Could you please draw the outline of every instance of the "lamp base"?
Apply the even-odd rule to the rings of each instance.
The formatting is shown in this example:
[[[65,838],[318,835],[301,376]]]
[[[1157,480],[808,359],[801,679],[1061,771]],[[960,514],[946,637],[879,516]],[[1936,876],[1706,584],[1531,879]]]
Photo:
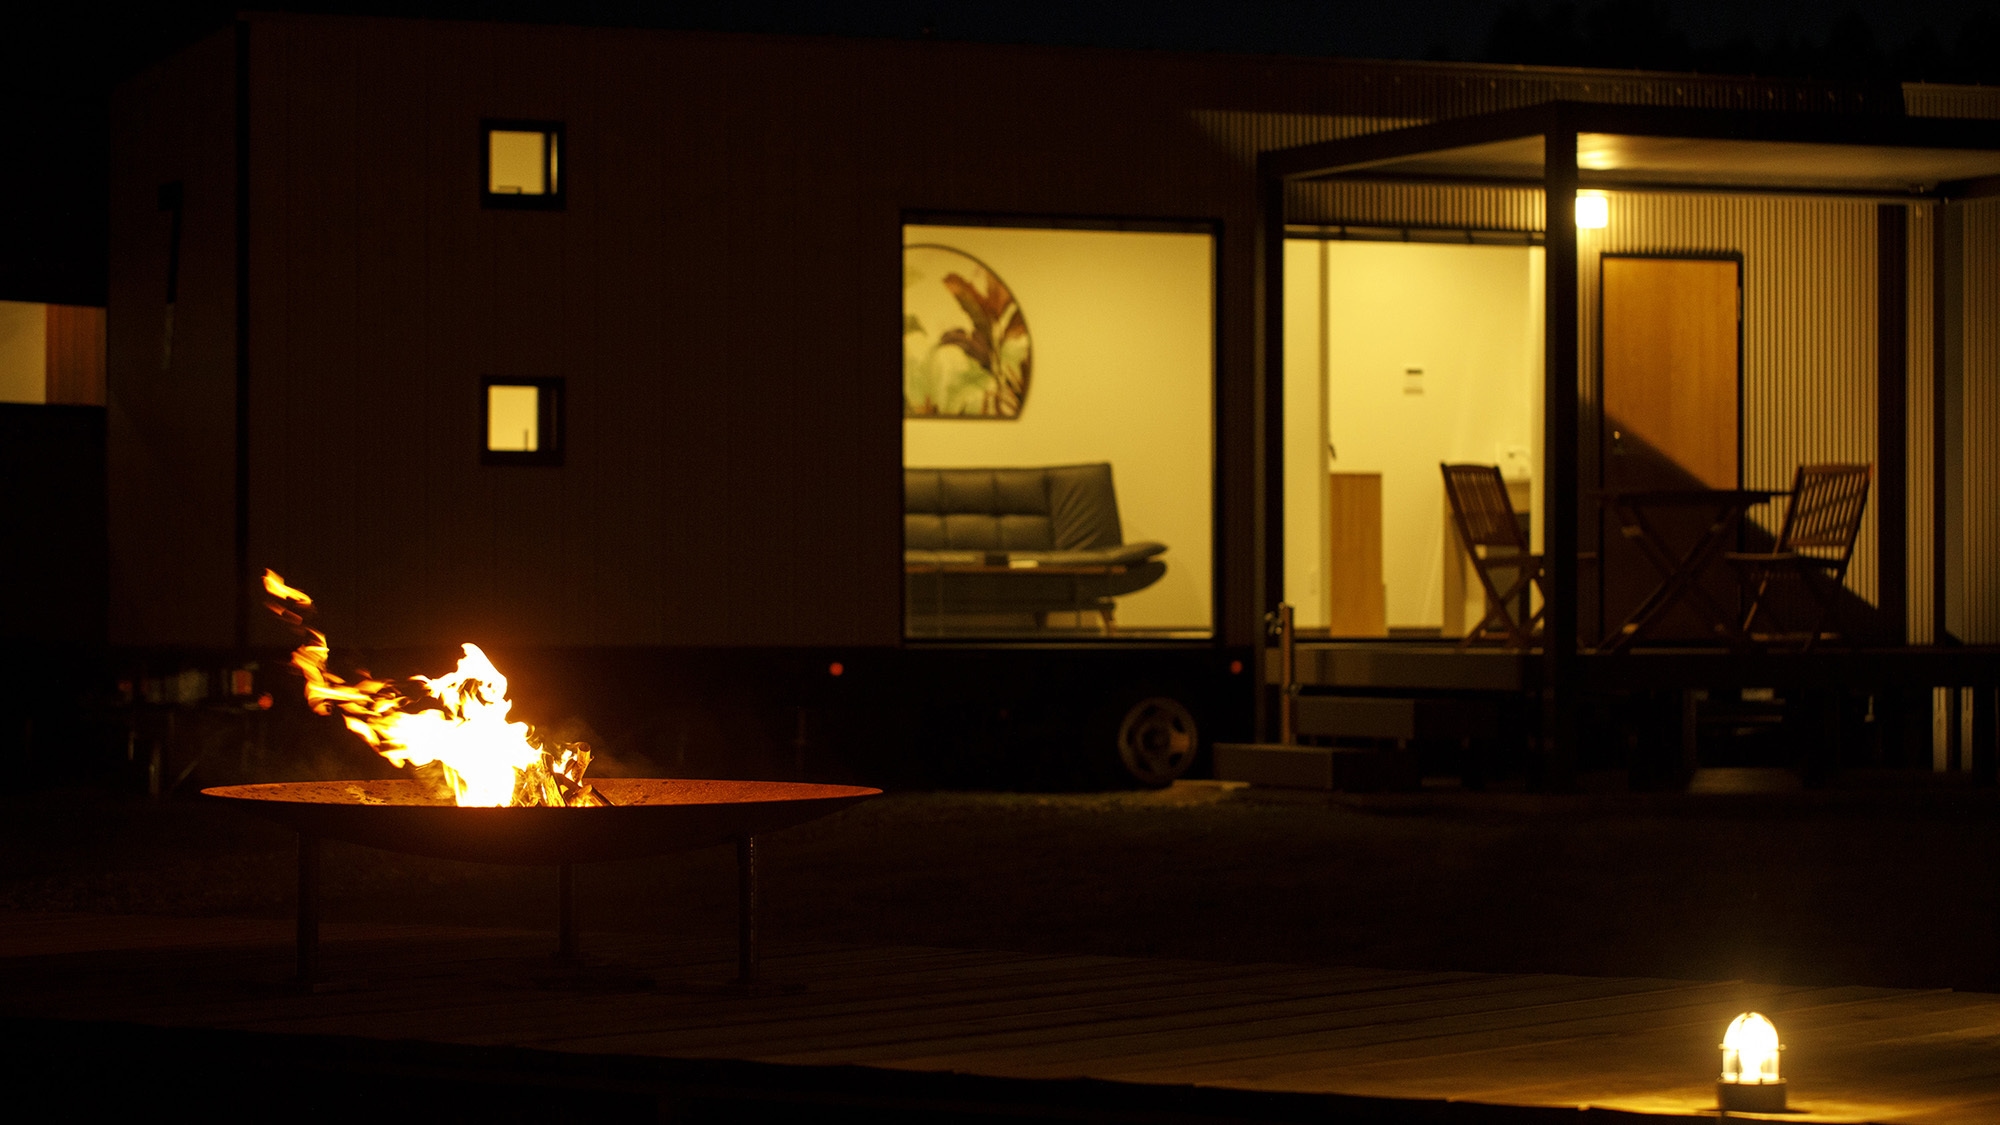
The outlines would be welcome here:
[[[1773,1113],[1786,1111],[1786,1084],[1782,1081],[1758,1084],[1726,1082],[1717,1082],[1717,1097],[1720,1108],[1726,1111]]]

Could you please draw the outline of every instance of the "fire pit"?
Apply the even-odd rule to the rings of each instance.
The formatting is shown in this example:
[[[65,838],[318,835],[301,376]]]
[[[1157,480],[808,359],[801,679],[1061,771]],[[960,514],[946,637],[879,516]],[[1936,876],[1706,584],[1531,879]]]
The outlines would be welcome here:
[[[644,857],[736,841],[739,873],[739,984],[753,984],[757,963],[756,836],[817,818],[879,793],[876,789],[799,783],[615,778],[584,780],[593,755],[590,745],[558,739],[510,717],[507,680],[475,644],[465,643],[455,672],[437,677],[380,678],[361,669],[349,676],[332,670],[327,636],[309,625],[313,599],[267,569],[263,582],[271,610],[303,638],[291,657],[313,712],[338,719],[388,762],[428,773],[415,779],[257,784],[205,789],[205,795],[233,802],[298,831],[298,973],[306,985],[317,981],[320,901],[320,840],[330,838],[408,854],[500,864],[554,864],[560,869],[559,955],[574,964],[578,953],[574,863]]]
[[[572,962],[579,956],[574,863],[649,857],[736,841],[739,883],[739,986],[756,984],[758,952],[757,836],[827,815],[881,792],[873,788],[802,783],[648,779],[601,779],[594,784],[609,804],[591,807],[461,807],[412,780],[343,781],[258,784],[204,789],[207,796],[239,803],[246,809],[299,832],[297,955],[299,981],[310,986],[319,979],[320,840],[334,839],[402,853],[487,863],[560,866],[558,957]]]
[[[597,807],[462,807],[426,794],[417,781],[399,780],[258,784],[205,789],[204,794],[242,803],[246,809],[313,837],[340,840],[391,851],[447,859],[500,864],[558,864],[651,857],[756,836],[821,817],[879,793],[876,789],[817,784],[705,780],[599,779],[593,786],[613,803]]]

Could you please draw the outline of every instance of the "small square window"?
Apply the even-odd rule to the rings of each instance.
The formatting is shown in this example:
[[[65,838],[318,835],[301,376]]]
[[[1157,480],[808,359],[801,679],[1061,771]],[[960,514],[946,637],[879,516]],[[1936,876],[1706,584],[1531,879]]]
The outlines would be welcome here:
[[[565,198],[562,161],[563,127],[560,122],[506,120],[483,121],[483,166],[482,205],[491,208],[562,210]]]
[[[491,465],[558,466],[563,463],[563,417],[564,381],[559,378],[488,377],[482,380],[483,400],[483,423],[481,435],[481,463]]]

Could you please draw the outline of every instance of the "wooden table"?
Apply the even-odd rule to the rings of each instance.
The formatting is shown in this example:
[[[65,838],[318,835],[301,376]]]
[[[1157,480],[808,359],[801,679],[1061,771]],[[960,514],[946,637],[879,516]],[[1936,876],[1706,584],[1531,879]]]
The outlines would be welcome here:
[[[1699,609],[1709,620],[1716,635],[1735,648],[1746,640],[1734,613],[1721,605],[1698,583],[1706,570],[1729,547],[1747,509],[1784,493],[1757,489],[1606,491],[1597,494],[1604,510],[1618,522],[1620,532],[1661,576],[1659,584],[1598,646],[1599,653],[1625,651],[1670,610],[1685,601]],[[1708,512],[1707,523],[1688,550],[1676,551],[1660,533],[1653,515],[1666,510],[1691,510]]]

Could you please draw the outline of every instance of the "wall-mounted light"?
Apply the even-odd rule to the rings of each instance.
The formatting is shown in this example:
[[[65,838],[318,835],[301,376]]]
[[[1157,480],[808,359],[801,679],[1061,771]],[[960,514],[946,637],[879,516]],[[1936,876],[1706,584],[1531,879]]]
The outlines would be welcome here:
[[[1608,197],[1600,192],[1579,192],[1575,200],[1575,224],[1580,229],[1604,229],[1608,224]]]
[[[1779,1073],[1779,1055],[1783,1048],[1776,1029],[1769,1019],[1757,1012],[1746,1012],[1735,1018],[1727,1028],[1721,1046],[1723,1053],[1722,1073],[1717,1084],[1718,1103],[1723,1110],[1739,1112],[1783,1112],[1786,1107],[1786,1086]]]

